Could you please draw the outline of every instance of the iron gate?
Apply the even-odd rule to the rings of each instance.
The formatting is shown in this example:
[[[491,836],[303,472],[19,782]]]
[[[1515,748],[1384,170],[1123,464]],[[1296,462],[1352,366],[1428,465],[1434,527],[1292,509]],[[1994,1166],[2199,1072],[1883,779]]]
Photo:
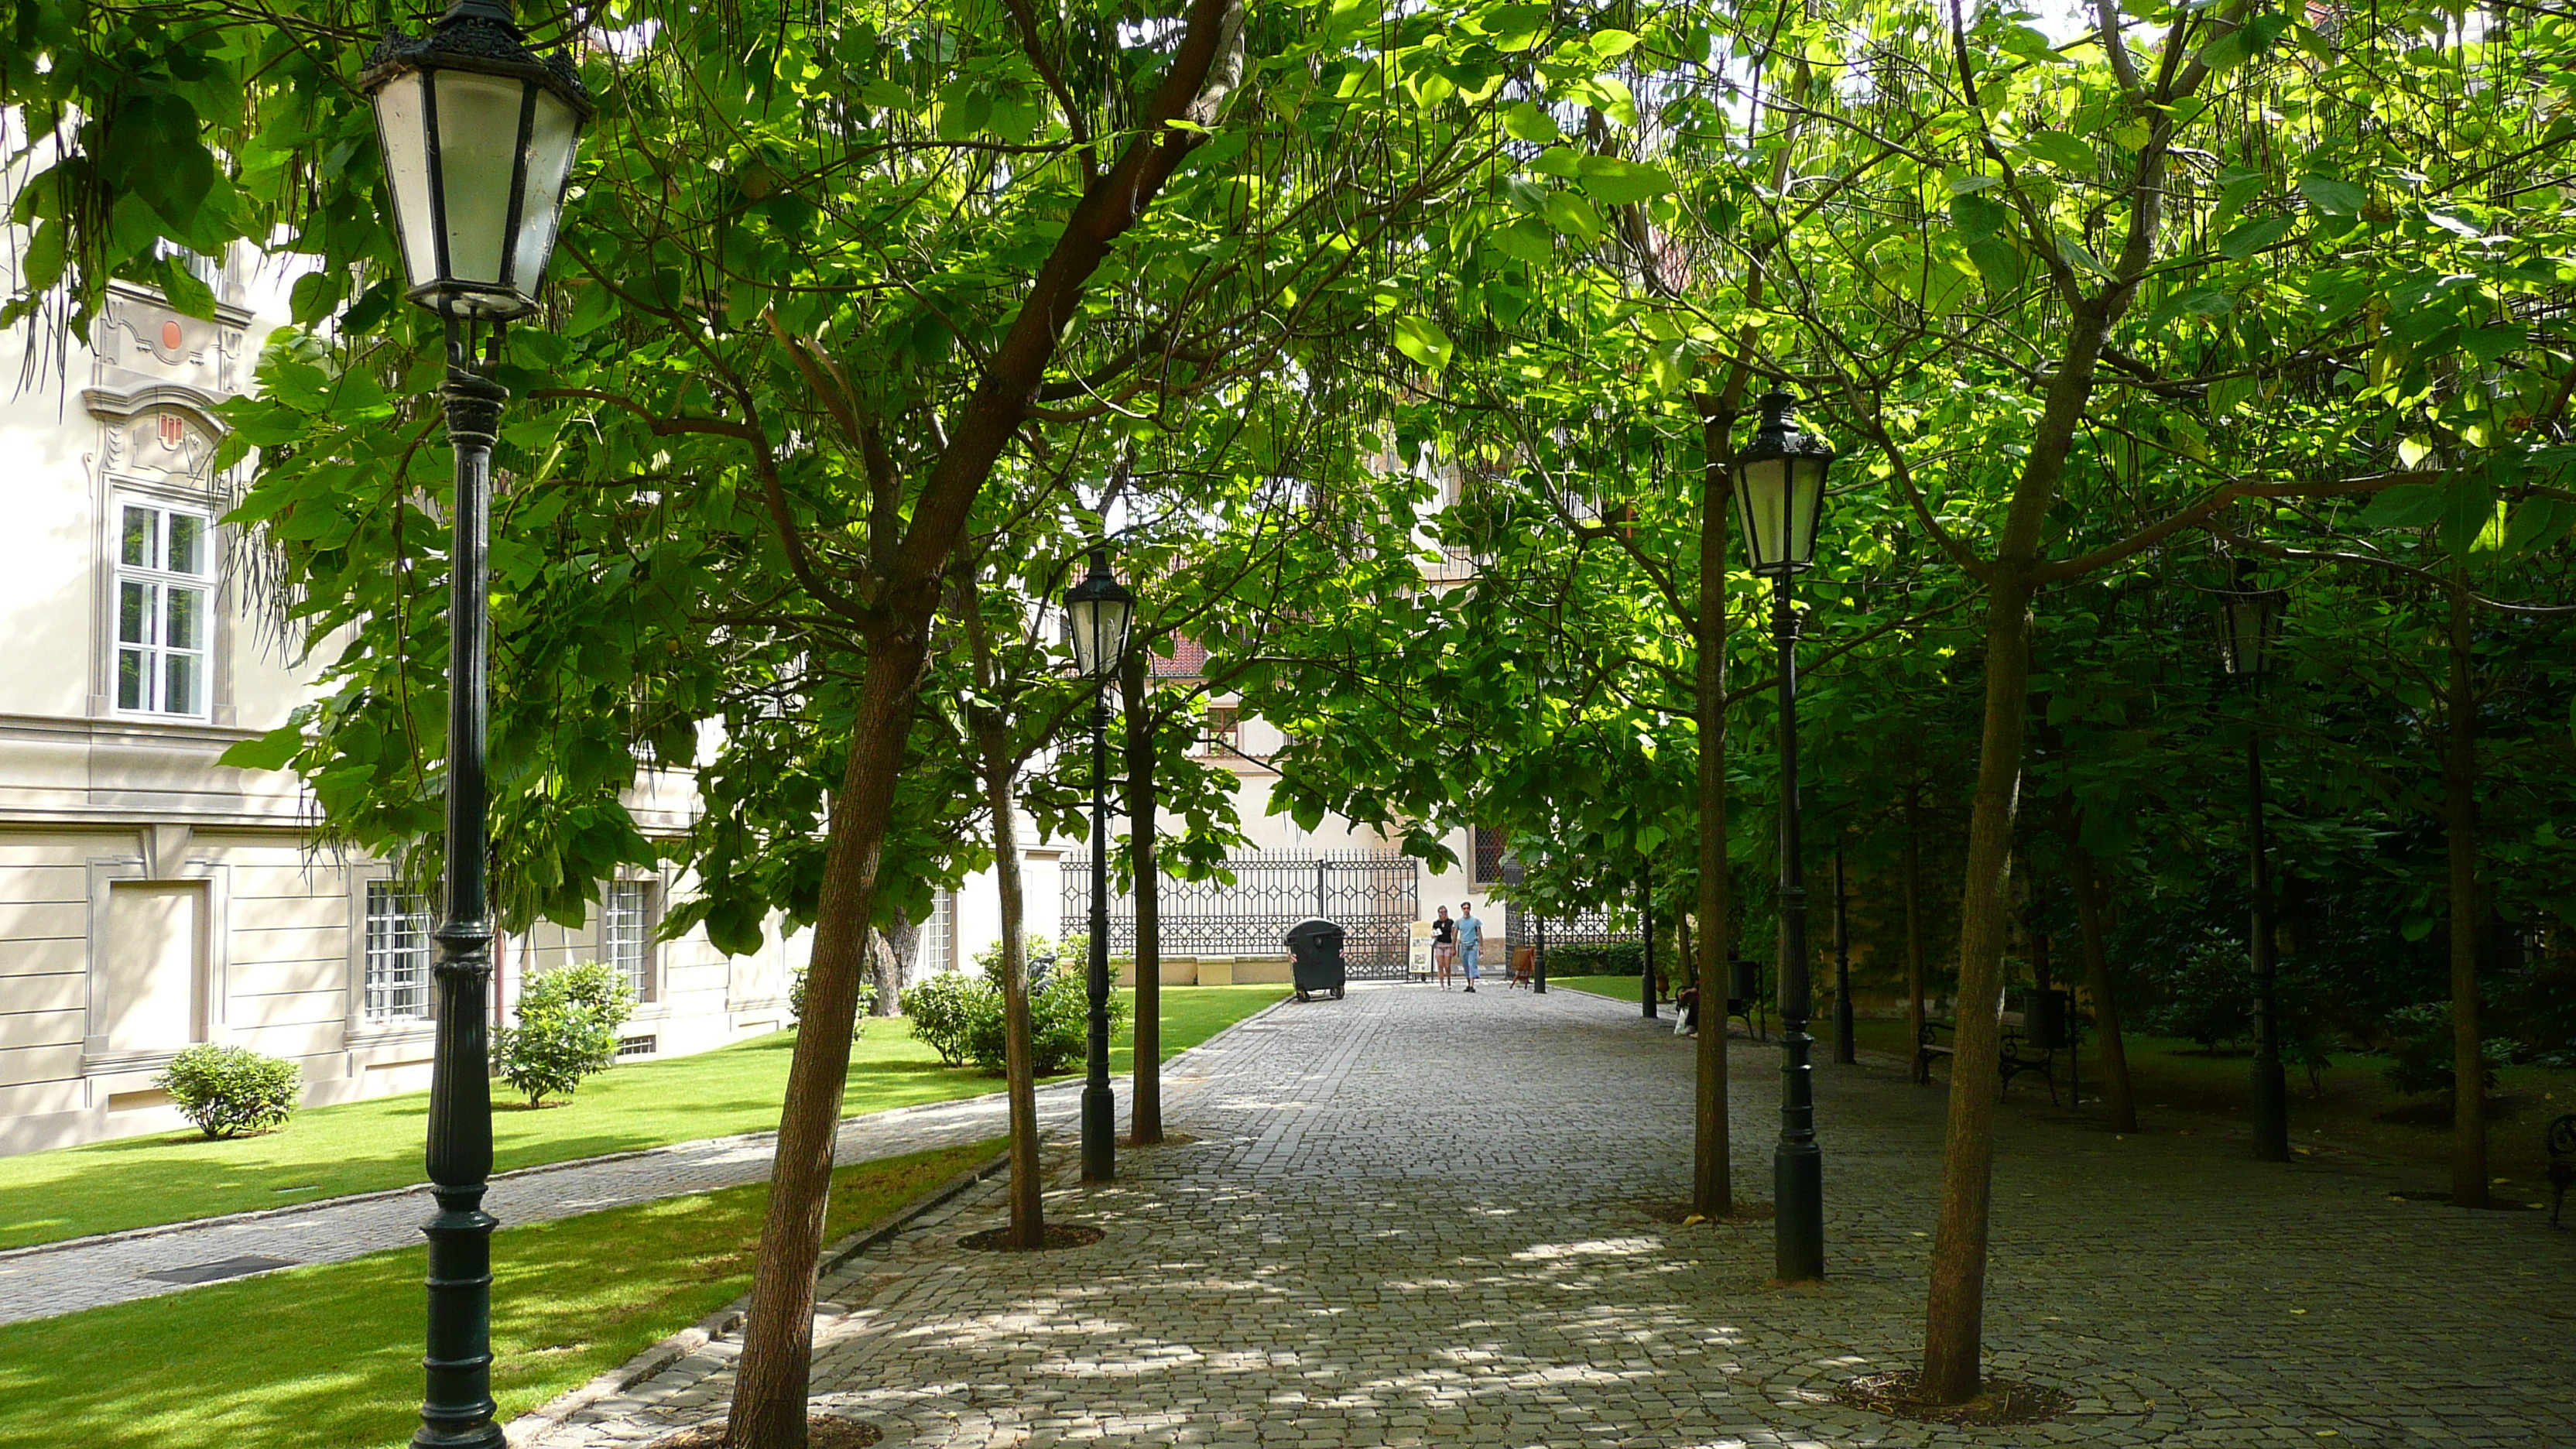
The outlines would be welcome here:
[[[1269,956],[1285,954],[1285,932],[1299,921],[1319,917],[1344,927],[1347,974],[1354,979],[1402,979],[1406,970],[1413,924],[1418,918],[1418,863],[1409,856],[1382,854],[1297,858],[1274,853],[1224,862],[1235,881],[1162,879],[1158,895],[1161,951],[1175,956]],[[1067,930],[1079,929],[1089,915],[1092,863],[1087,857],[1067,857],[1061,865],[1063,919]],[[1112,953],[1133,953],[1136,937],[1132,894],[1112,896],[1109,934]]]

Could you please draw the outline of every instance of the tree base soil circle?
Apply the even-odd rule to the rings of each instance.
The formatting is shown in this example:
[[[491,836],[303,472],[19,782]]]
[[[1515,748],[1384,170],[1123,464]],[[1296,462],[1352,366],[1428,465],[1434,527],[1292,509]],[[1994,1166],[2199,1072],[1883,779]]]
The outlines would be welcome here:
[[[1131,1150],[1147,1150],[1158,1147],[1177,1146],[1194,1144],[1199,1140],[1196,1136],[1186,1133],[1167,1131],[1154,1142],[1139,1142],[1132,1136],[1119,1139],[1119,1146]]]
[[[808,1449],[866,1449],[882,1440],[883,1431],[875,1425],[821,1414],[811,1414],[808,1420]],[[726,1449],[725,1424],[719,1422],[692,1429],[655,1441],[650,1449]]]
[[[1037,1248],[1022,1248],[1013,1242],[1011,1229],[1006,1226],[972,1234],[960,1240],[960,1246],[969,1250],[1001,1252],[1050,1251],[1089,1246],[1100,1242],[1105,1234],[1099,1228],[1078,1224],[1049,1223],[1044,1226],[1042,1243]]]
[[[1906,1370],[1859,1377],[1847,1382],[1836,1391],[1835,1400],[1845,1405],[1914,1420],[1973,1427],[2017,1425],[2044,1422],[2060,1418],[2072,1407],[2073,1395],[2045,1386],[1988,1378],[1974,1399],[1958,1404],[1935,1403],[1918,1396],[1920,1371]]]
[[[1675,1226],[1699,1226],[1711,1224],[1741,1224],[1774,1221],[1775,1205],[1768,1202],[1749,1203],[1739,1202],[1732,1213],[1721,1217],[1709,1217],[1686,1205],[1665,1203],[1649,1204],[1643,1208],[1645,1215],[1656,1221]]]

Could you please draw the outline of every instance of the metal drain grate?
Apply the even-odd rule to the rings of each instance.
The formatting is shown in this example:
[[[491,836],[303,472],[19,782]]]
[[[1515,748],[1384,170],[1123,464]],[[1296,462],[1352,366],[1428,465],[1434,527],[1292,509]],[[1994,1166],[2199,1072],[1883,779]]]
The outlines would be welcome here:
[[[207,1263],[146,1273],[139,1276],[149,1280],[177,1284],[202,1284],[296,1265],[295,1261],[255,1255],[244,1255]]]

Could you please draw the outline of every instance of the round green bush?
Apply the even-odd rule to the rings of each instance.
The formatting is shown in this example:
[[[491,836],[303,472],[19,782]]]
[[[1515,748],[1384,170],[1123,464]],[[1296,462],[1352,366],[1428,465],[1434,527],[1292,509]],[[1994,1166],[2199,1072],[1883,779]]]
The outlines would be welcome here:
[[[535,1107],[547,1096],[571,1096],[582,1079],[610,1068],[619,1044],[619,1030],[633,1011],[633,996],[624,975],[605,964],[593,962],[560,967],[529,979],[515,1009],[516,1026],[503,1028],[495,1036],[495,1057],[502,1076]]]
[[[168,1093],[183,1115],[208,1138],[227,1138],[274,1129],[286,1122],[300,1101],[301,1073],[296,1063],[266,1056],[241,1047],[206,1044],[181,1052],[153,1084]]]

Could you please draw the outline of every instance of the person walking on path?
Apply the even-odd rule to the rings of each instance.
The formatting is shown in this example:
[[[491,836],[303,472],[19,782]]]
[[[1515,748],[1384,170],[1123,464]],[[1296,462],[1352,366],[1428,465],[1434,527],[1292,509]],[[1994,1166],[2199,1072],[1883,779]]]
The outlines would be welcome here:
[[[1443,906],[1438,908],[1433,927],[1433,956],[1440,988],[1446,991],[1450,987],[1457,954],[1457,923],[1450,918],[1447,907]]]
[[[1484,922],[1473,914],[1472,901],[1462,903],[1462,914],[1456,923],[1457,950],[1466,980],[1465,991],[1472,994],[1475,990],[1479,974],[1478,962]]]

